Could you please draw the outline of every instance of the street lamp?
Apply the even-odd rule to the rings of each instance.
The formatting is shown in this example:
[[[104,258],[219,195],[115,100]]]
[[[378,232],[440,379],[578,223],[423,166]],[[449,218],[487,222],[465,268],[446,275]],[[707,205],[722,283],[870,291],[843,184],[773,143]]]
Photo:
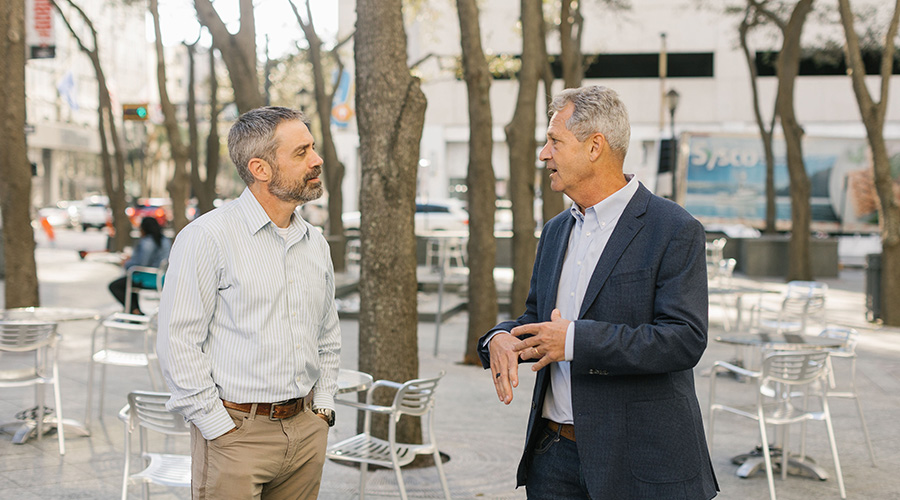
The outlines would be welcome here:
[[[671,149],[669,157],[670,161],[670,171],[672,178],[672,198],[677,200],[678,196],[676,168],[676,147],[675,124],[675,113],[679,102],[680,96],[678,92],[674,89],[670,89],[665,95],[666,101],[670,116],[671,138],[669,145]]]

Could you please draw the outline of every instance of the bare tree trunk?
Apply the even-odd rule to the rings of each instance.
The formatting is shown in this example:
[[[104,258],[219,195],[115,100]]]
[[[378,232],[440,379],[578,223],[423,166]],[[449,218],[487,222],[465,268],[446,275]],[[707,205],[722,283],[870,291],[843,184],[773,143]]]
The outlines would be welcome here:
[[[469,129],[469,161],[467,175],[468,208],[470,213],[468,251],[468,307],[469,319],[464,364],[480,364],[477,342],[480,337],[496,324],[498,314],[497,293],[493,272],[496,262],[496,241],[494,235],[494,223],[496,207],[496,181],[492,164],[493,137],[492,132],[492,114],[489,94],[492,77],[482,48],[479,21],[479,11],[475,0],[456,0],[460,27],[463,64],[468,93]]]
[[[166,185],[172,200],[173,222],[176,233],[180,231],[187,223],[185,208],[189,190],[189,178],[186,166],[189,160],[189,152],[183,141],[179,127],[175,108],[168,95],[164,51],[161,35],[158,0],[150,0],[150,10],[154,21],[155,39],[155,45],[157,53],[157,81],[161,106],[164,117],[164,123],[168,136],[174,167],[173,176]]]
[[[235,102],[240,113],[265,105],[265,100],[259,86],[259,78],[257,64],[255,19],[252,0],[240,0],[240,30],[235,34],[230,33],[213,6],[211,0],[194,0],[198,19],[209,31],[213,40],[213,45],[220,53],[228,70],[234,91]]]
[[[781,51],[776,62],[776,72],[778,79],[776,103],[785,138],[787,162],[790,184],[792,225],[789,251],[788,280],[812,280],[810,256],[810,225],[811,221],[810,182],[805,167],[802,150],[803,129],[797,121],[794,109],[794,84],[799,72],[801,53],[800,41],[805,21],[812,8],[813,0],[799,0],[794,6],[786,24],[776,13],[769,9],[766,1],[748,0],[759,13],[772,21],[779,29],[783,38]]]
[[[881,66],[881,90],[878,103],[874,101],[865,82],[866,75],[858,36],[854,27],[854,21],[849,0],[839,0],[839,9],[846,40],[844,48],[847,65],[872,154],[875,186],[879,199],[879,216],[882,240],[881,308],[884,325],[900,326],[900,310],[896,306],[900,301],[900,208],[897,203],[894,180],[891,175],[891,167],[884,138],[884,125],[887,108],[889,88],[893,65],[896,38],[900,21],[900,0],[895,0],[894,11],[886,34]]]
[[[546,169],[541,169],[539,173],[541,186],[541,198],[542,202],[541,219],[542,224],[544,224],[564,210],[564,201],[562,193],[553,191],[551,187],[551,181]],[[554,76],[549,57],[545,57],[545,62],[543,65],[542,78],[545,95],[546,109],[549,109],[552,98]],[[543,45],[543,51],[547,53],[546,44],[546,23],[541,21],[541,38]],[[571,43],[562,47],[562,57],[570,57]],[[577,42],[579,46],[578,50],[580,59],[580,35]],[[565,38],[562,32],[563,29],[561,25],[561,38]],[[564,5],[570,2],[567,0],[563,0]],[[571,26],[569,26],[569,32],[571,35]],[[577,86],[580,86],[580,78]],[[570,86],[566,83],[566,87]]]
[[[540,0],[521,0],[521,22],[523,29],[522,63],[518,78],[519,89],[515,112],[511,121],[506,127],[510,162],[510,196],[513,214],[513,233],[512,256],[514,276],[511,294],[511,311],[514,316],[523,309],[529,289],[536,248],[534,212],[534,181],[536,157],[535,131],[536,127],[536,97],[538,84],[546,55],[542,49],[543,43],[540,36],[543,19]]]
[[[787,280],[812,280],[810,256],[810,236],[811,214],[810,195],[811,189],[803,158],[802,145],[803,130],[796,118],[794,107],[794,84],[799,71],[801,53],[800,40],[805,20],[812,7],[813,0],[799,0],[794,8],[784,31],[783,45],[776,64],[778,79],[777,99],[782,128],[785,136],[787,160],[790,182],[792,223],[789,247],[789,263]]]
[[[403,381],[418,377],[416,262],[414,224],[416,178],[426,102],[419,80],[411,75],[407,66],[407,49],[401,0],[357,0],[357,29],[355,37],[356,102],[362,172],[360,199],[361,223],[361,248],[359,342],[359,368],[379,379]],[[402,424],[398,430],[398,441],[421,442],[421,423],[416,419]],[[386,420],[376,426],[386,436]]]
[[[582,49],[582,38],[584,19],[581,13],[581,1],[573,0],[562,0],[561,4],[560,25],[561,63],[565,88],[577,88],[581,86],[584,75],[584,67]]]
[[[0,51],[3,55],[4,68],[0,74],[0,209],[2,216],[3,247],[5,267],[5,308],[40,306],[36,272],[34,233],[31,224],[31,168],[27,156],[27,147],[25,133],[26,116],[25,95],[25,36],[24,3],[18,0],[1,0],[0,5]]]
[[[220,109],[218,103],[218,81],[216,73],[215,49],[210,48],[209,53],[210,90],[209,101],[210,113],[209,120],[210,126],[206,146],[206,179],[197,190],[205,192],[205,203],[198,203],[198,209],[201,214],[213,210],[217,191],[216,184],[220,161],[220,142],[218,124]]]
[[[340,272],[346,270],[346,244],[342,219],[343,205],[342,186],[345,170],[343,163],[338,158],[331,129],[331,113],[334,91],[339,86],[343,67],[337,52],[338,47],[333,48],[332,54],[338,62],[338,80],[334,85],[331,92],[326,91],[321,49],[322,43],[315,29],[309,0],[306,0],[307,21],[304,21],[293,1],[289,2],[309,44],[307,52],[313,71],[315,96],[322,137],[321,146],[324,161],[323,172],[325,179],[325,186],[328,191],[328,239],[335,271]]]
[[[82,52],[88,56],[92,64],[98,84],[98,127],[100,135],[101,153],[101,160],[103,167],[105,188],[108,195],[114,230],[114,250],[119,251],[131,244],[130,232],[132,225],[125,213],[126,204],[125,195],[125,159],[121,140],[118,134],[112,102],[100,60],[97,32],[92,22],[85,12],[72,0],[65,1],[76,12],[91,33],[92,49],[87,46],[73,28],[65,13],[61,10],[56,0],[50,0],[59,13],[61,18]],[[108,146],[112,141],[112,152]]]
[[[187,116],[188,120],[189,138],[187,146],[191,166],[190,173],[190,184],[191,190],[197,199],[198,213],[200,206],[212,205],[212,200],[206,199],[209,193],[203,188],[203,182],[200,172],[199,134],[198,125],[196,94],[195,90],[196,42],[190,44],[184,43],[187,50],[189,62],[188,81]],[[211,126],[215,126],[215,122],[211,122]]]
[[[754,115],[763,146],[766,165],[765,192],[766,196],[765,215],[765,225],[764,232],[768,234],[776,234],[776,205],[775,200],[776,196],[774,178],[774,162],[773,133],[776,119],[778,106],[777,99],[773,110],[771,120],[767,126],[763,119],[760,107],[758,85],[758,74],[754,56],[749,49],[747,38],[748,31],[759,24],[759,13],[754,10],[752,5],[748,5],[739,28],[740,42],[750,74],[750,78]]]

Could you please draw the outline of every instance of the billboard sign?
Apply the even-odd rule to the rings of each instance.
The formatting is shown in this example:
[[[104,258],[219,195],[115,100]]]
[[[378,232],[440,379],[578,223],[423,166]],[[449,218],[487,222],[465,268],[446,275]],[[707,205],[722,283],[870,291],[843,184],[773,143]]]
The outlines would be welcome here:
[[[678,191],[676,199],[692,214],[705,223],[730,224],[738,223],[762,229],[765,223],[765,191],[766,169],[764,152],[761,140],[757,135],[687,133],[681,136],[678,160]],[[867,141],[863,139],[804,137],[803,154],[811,188],[812,230],[835,233],[878,231],[877,207],[878,199],[874,186],[872,160]],[[775,156],[776,226],[781,230],[789,230],[791,215],[789,181],[784,139],[776,136],[773,143]],[[900,141],[887,141],[894,180],[900,193]]]

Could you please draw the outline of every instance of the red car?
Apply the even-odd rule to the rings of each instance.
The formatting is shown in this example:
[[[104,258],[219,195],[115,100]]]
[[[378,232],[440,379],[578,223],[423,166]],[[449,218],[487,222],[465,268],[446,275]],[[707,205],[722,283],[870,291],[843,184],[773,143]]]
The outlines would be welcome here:
[[[139,198],[135,206],[126,208],[126,214],[134,227],[139,227],[141,220],[146,217],[151,217],[155,218],[161,227],[166,227],[172,219],[171,202],[166,198]]]

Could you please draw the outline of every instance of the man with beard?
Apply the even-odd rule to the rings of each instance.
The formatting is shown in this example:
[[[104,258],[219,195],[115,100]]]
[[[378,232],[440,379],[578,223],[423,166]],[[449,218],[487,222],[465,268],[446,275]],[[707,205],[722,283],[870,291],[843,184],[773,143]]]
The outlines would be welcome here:
[[[192,450],[192,499],[316,499],[324,463],[327,432],[333,421],[341,338],[334,298],[334,275],[328,244],[320,232],[300,217],[299,206],[323,195],[320,178],[322,163],[303,113],[283,107],[262,107],[243,114],[228,133],[229,153],[247,187],[239,198],[196,219],[179,233],[172,248],[159,314],[158,352],[164,376],[172,393],[168,408],[183,415],[191,424]]]

